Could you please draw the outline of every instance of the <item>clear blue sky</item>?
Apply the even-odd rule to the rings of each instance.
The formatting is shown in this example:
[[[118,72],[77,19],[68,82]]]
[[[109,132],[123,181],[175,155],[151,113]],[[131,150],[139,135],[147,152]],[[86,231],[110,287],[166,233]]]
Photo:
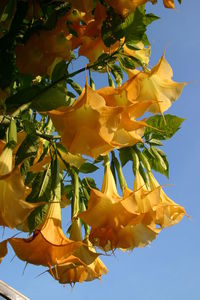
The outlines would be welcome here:
[[[187,119],[180,130],[172,140],[166,142],[165,148],[170,164],[170,182],[162,176],[156,176],[161,184],[174,184],[165,189],[166,193],[177,202],[185,206],[185,207],[192,220],[186,218],[178,225],[164,230],[150,246],[142,249],[137,249],[130,253],[116,252],[115,256],[103,258],[110,272],[99,281],[97,280],[89,283],[77,284],[73,289],[69,286],[61,286],[47,274],[34,278],[45,269],[32,266],[28,266],[23,276],[24,263],[15,258],[11,263],[13,253],[10,248],[9,254],[0,266],[0,278],[33,300],[48,299],[93,300],[112,299],[119,300],[123,299],[146,300],[187,300],[200,299],[199,283],[200,279],[200,241],[199,237],[200,219],[200,199],[198,193],[199,189],[200,147],[199,125],[200,103],[200,44],[199,23],[200,1],[196,0],[189,1],[184,0],[181,6],[176,3],[177,11],[165,10],[161,2],[157,6],[147,5],[150,10],[162,18],[150,27],[149,35],[152,46],[152,52],[151,67],[157,62],[166,46],[166,57],[174,69],[174,80],[179,81],[187,81],[191,83],[185,88],[181,97],[168,112],[183,117]],[[134,182],[128,167],[125,172],[130,188]]]

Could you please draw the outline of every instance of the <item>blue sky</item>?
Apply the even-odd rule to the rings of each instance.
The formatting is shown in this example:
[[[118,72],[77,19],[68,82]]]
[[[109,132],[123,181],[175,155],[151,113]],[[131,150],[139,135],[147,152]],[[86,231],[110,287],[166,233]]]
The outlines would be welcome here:
[[[200,66],[199,51],[200,47],[199,22],[200,1],[196,0],[189,1],[183,0],[182,6],[176,4],[176,11],[165,10],[160,0],[158,6],[147,5],[148,9],[160,16],[160,20],[151,25],[148,33],[152,46],[152,56],[150,65],[153,66],[159,59],[166,47],[166,57],[174,71],[174,80],[189,82],[180,98],[168,112],[187,119],[175,137],[165,143],[164,149],[168,156],[170,164],[170,180],[156,174],[156,177],[161,184],[173,184],[165,188],[166,193],[173,199],[185,207],[191,219],[186,218],[178,225],[164,230],[150,246],[142,249],[137,249],[132,252],[116,252],[115,256],[103,257],[103,260],[109,269],[109,273],[99,281],[97,280],[89,283],[77,284],[73,289],[69,286],[61,286],[47,274],[34,278],[45,269],[29,265],[23,276],[24,263],[15,258],[11,263],[13,253],[10,248],[9,254],[5,259],[0,267],[0,278],[33,300],[48,299],[92,300],[109,299],[121,300],[122,298],[140,300],[177,300],[200,299],[199,283],[200,257],[199,251],[200,245],[199,235],[200,221],[200,200],[198,196],[200,159],[199,153],[200,145],[199,127],[200,95]],[[132,187],[133,181],[130,168],[125,168],[125,175],[128,180],[129,187]],[[99,85],[105,84],[100,81]]]

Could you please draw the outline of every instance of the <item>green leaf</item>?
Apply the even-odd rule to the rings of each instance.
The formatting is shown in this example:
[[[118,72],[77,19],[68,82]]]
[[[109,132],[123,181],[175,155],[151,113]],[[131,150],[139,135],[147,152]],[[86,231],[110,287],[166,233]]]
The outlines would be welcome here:
[[[90,173],[95,172],[98,168],[98,167],[90,163],[85,163],[80,167],[79,172],[84,173]]]
[[[32,122],[32,121],[24,119],[22,122],[23,123],[23,127],[25,131],[28,135],[32,135],[36,133],[35,123]]]
[[[67,91],[66,87],[64,87],[62,83],[61,83],[54,86],[50,87],[43,90],[38,94],[37,98],[36,98],[32,101],[31,106],[32,108],[42,112],[43,111],[47,111],[55,109],[61,106],[63,106],[67,104]]]
[[[169,176],[169,165],[166,154],[161,150],[152,146],[148,149],[144,149],[142,153],[147,159],[152,169],[164,175],[168,178]]]
[[[61,61],[55,65],[55,66],[52,73],[51,77],[52,83],[56,82],[62,78],[68,73],[67,70],[67,65],[65,60],[63,60]]]
[[[122,70],[118,65],[114,64],[109,66],[111,68],[111,72],[114,77],[116,83],[118,87],[121,85],[123,78],[123,74]]]
[[[90,173],[94,172],[99,168],[93,164],[89,163],[85,163],[82,165],[81,166],[79,170],[79,172],[84,173]]]
[[[34,98],[38,96],[41,91],[41,87],[40,89],[39,86],[30,86],[32,87],[28,87],[24,88],[16,93],[16,94],[11,96],[6,99],[5,103],[7,110],[8,113],[11,113],[21,106],[21,105],[26,104],[32,100]]]
[[[161,140],[165,140],[169,139],[179,130],[181,125],[185,119],[181,118],[178,117],[173,115],[168,114],[164,116],[164,117],[160,115],[156,115],[151,117],[146,121],[148,125],[152,126],[154,128],[150,128],[146,127],[144,137],[145,135],[146,140],[152,139]]]
[[[135,65],[134,60],[130,57],[124,56],[120,56],[120,62],[122,66],[126,69],[135,69],[136,66]]]
[[[21,163],[21,162],[27,158],[29,158],[34,156],[38,153],[37,152],[38,147],[39,139],[37,136],[33,135],[27,135],[27,136],[18,149],[17,154],[16,152],[16,157],[15,164],[17,165]]]
[[[129,15],[126,19],[123,25],[124,33],[126,42],[130,42],[131,40],[131,43],[141,41],[146,31],[147,26],[152,22],[158,19],[158,17],[152,14],[149,14],[145,15],[145,10],[144,10],[137,8],[135,12],[130,14]]]
[[[28,227],[30,232],[33,232],[34,229],[43,223],[44,220],[48,209],[49,208],[49,204],[45,204],[38,207],[29,215],[28,220]]]
[[[127,147],[125,148],[123,148],[119,150],[119,156],[122,166],[125,166],[126,165],[128,161],[132,161],[132,159],[131,148]]]
[[[52,175],[50,166],[49,166],[46,171],[38,173],[32,184],[32,188],[33,187],[31,192],[26,199],[29,202],[35,203],[36,202],[48,202],[50,201],[52,197],[51,193],[52,187]]]
[[[104,44],[108,47],[109,47],[115,43],[117,41],[121,39],[124,35],[123,23],[123,19],[121,15],[115,13],[113,9],[111,7],[108,11],[107,9],[107,17],[103,23],[102,27],[101,28],[102,40],[103,38]]]
[[[86,177],[82,180],[82,184],[85,185],[89,190],[92,189],[90,188],[97,189],[96,183],[94,179],[90,177]]]

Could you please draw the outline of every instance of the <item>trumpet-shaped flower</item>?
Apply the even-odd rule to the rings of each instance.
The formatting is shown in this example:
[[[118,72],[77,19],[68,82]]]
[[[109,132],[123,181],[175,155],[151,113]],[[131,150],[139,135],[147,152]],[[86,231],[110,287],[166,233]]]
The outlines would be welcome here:
[[[84,241],[84,245],[77,249],[69,261],[63,264],[54,267],[50,272],[52,276],[61,283],[68,283],[73,284],[77,282],[90,281],[94,279],[99,278],[104,274],[107,273],[107,269],[103,263],[99,258],[94,248],[90,242],[88,240]],[[76,241],[78,240],[82,240],[81,227],[80,219],[76,219],[72,224],[70,238]]]
[[[176,203],[166,195],[154,177],[152,173],[149,173],[149,176],[150,186],[152,190],[155,189],[159,187],[160,189],[160,202],[156,210],[156,223],[159,224],[162,228],[171,226],[176,224],[179,223],[186,214],[184,207],[179,205]]]
[[[101,192],[96,190],[91,190],[91,194],[87,211],[83,212],[79,215],[83,221],[91,226],[90,238],[91,242],[107,251],[117,248],[130,249],[137,247],[142,247],[146,245],[156,237],[159,230],[155,228],[155,225],[152,220],[147,218],[148,210],[142,210],[138,204],[139,200],[130,190],[126,189],[123,198],[120,197],[117,192],[115,182],[109,166],[107,164]],[[145,198],[140,201],[145,201]]]
[[[140,116],[142,112],[144,112],[150,104],[148,102],[140,104],[140,102],[129,107],[117,106],[108,106],[104,97],[100,93],[93,90],[86,84],[85,88],[82,93],[72,107],[66,107],[48,112],[52,120],[57,131],[60,132],[63,144],[66,146],[69,152],[83,154],[95,157],[101,154],[106,154],[114,148],[119,148],[133,145],[139,141],[141,142],[145,123],[141,121],[136,121],[136,117]]]
[[[59,265],[54,267],[49,273],[57,280],[61,283],[65,284],[67,283],[71,284],[75,284],[76,282],[91,281],[98,278],[99,279],[103,275],[107,273],[108,271],[106,267],[100,259],[94,248],[88,240],[86,243],[88,244],[81,247],[76,251],[75,251],[73,256],[69,258],[68,262]]]
[[[128,94],[128,100],[134,102],[135,100],[143,102],[144,101],[148,101],[150,100],[154,103],[150,106],[148,110],[153,113],[161,113],[161,114],[170,108],[171,104],[181,95],[182,90],[186,83],[178,83],[172,80],[173,72],[171,67],[163,55],[157,65],[149,72],[140,72],[138,71],[134,72],[134,76],[130,78],[126,85],[131,89],[137,89],[138,95],[136,98],[134,93],[133,97],[132,94]]]
[[[19,167],[16,167],[13,171],[13,159],[12,150],[7,147],[3,150],[0,156],[0,189],[1,193],[0,200],[0,226],[7,226],[13,228],[22,223],[27,219],[30,214],[37,206],[41,205],[41,203],[31,203],[25,202],[25,199],[28,194],[30,190],[24,184],[22,177],[21,178]]]
[[[61,226],[61,212],[60,203],[53,202],[49,204],[50,206],[44,221],[40,229],[35,231],[31,237],[27,239],[19,238],[11,238],[8,240],[13,249],[15,253],[20,259],[33,264],[37,265],[41,265],[50,267],[59,264],[67,262],[70,256],[79,248],[84,244],[79,241],[73,241],[67,238],[63,232]]]
[[[61,135],[62,140],[63,144],[67,147],[68,151],[75,154],[76,153],[88,155],[93,157],[97,157],[100,154],[104,153],[112,148],[100,135],[100,124],[99,120],[101,113],[102,108],[105,107],[105,100],[94,91],[86,84],[86,85],[82,93],[72,107],[61,108],[61,109],[51,111],[48,113],[52,119],[53,122],[56,129]]]

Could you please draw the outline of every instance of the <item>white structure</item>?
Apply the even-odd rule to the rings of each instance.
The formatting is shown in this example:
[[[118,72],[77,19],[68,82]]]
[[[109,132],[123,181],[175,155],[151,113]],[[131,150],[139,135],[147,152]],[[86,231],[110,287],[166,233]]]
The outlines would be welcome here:
[[[26,297],[22,294],[8,285],[2,281],[0,279],[0,300],[28,300],[30,299]]]

